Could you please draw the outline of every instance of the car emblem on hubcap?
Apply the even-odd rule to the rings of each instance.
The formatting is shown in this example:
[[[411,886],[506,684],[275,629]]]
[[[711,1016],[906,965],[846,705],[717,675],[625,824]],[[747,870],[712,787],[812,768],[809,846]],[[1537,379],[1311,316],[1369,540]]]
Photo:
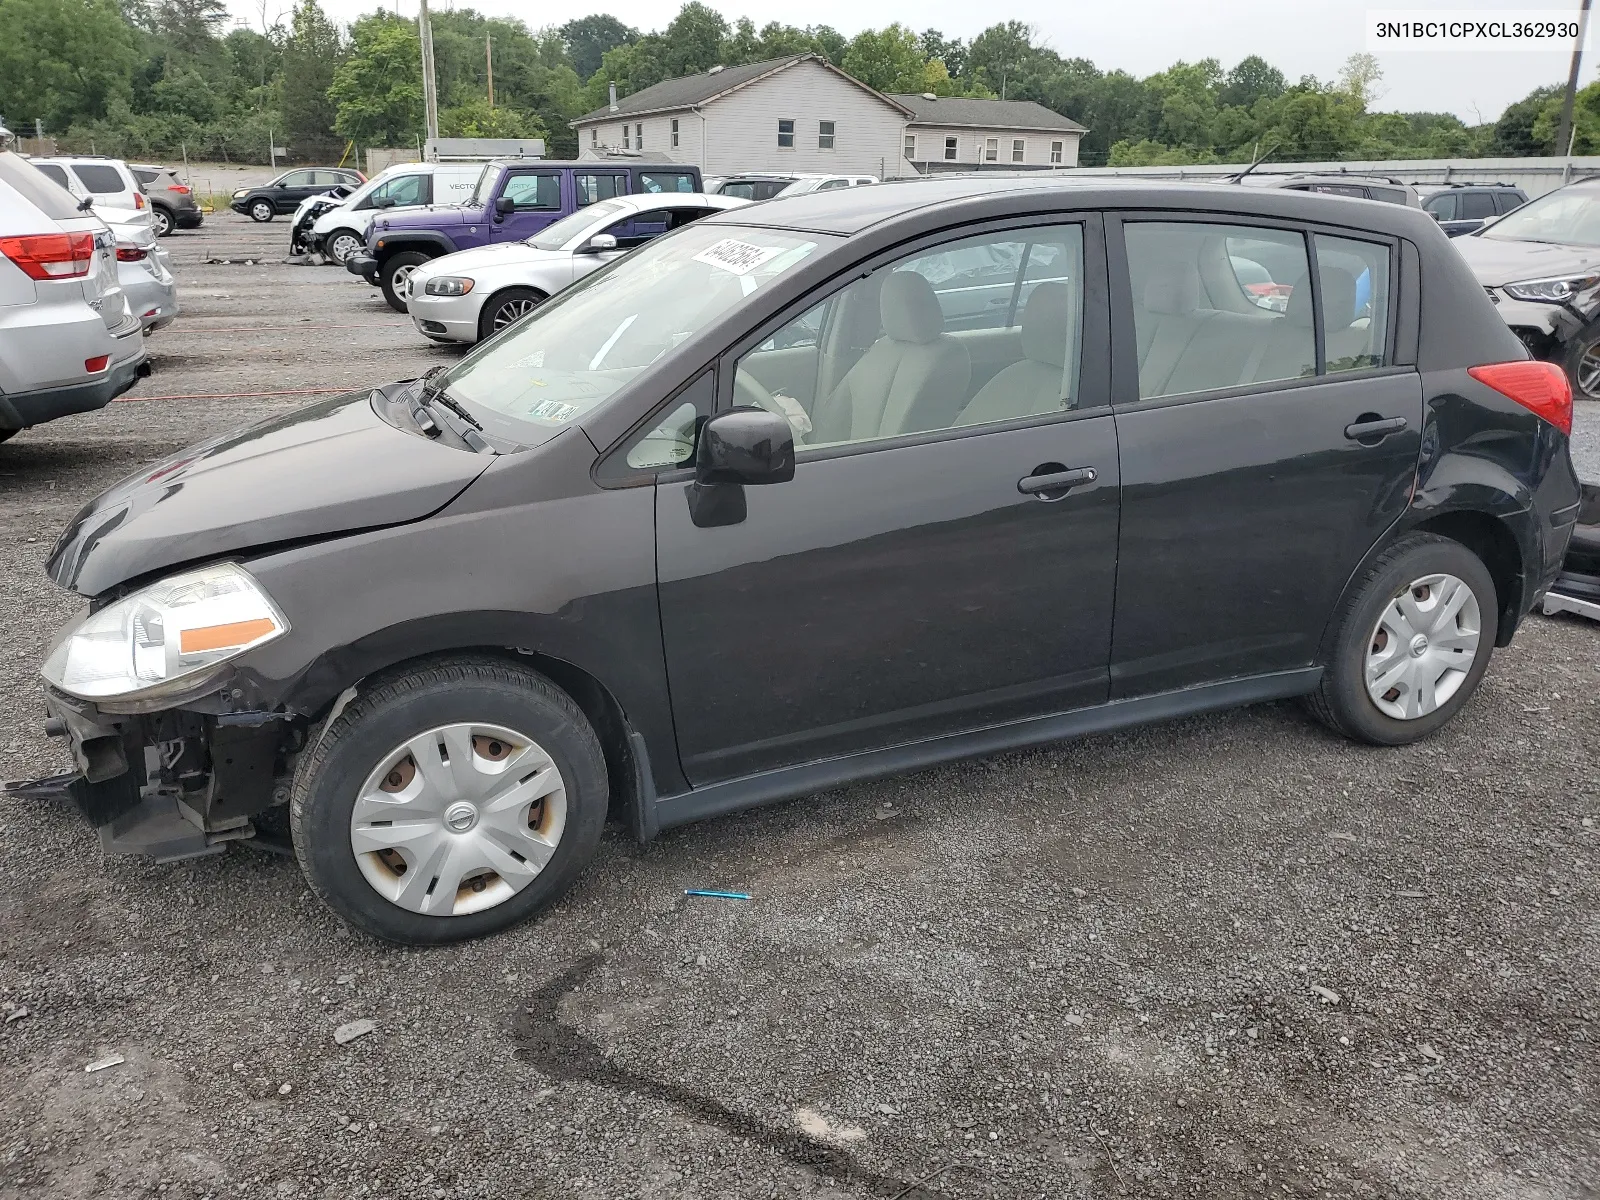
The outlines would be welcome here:
[[[1426,635],[1418,634],[1413,639],[1410,646],[1410,652],[1413,657],[1420,657],[1429,649],[1429,643]]]
[[[459,833],[467,832],[476,824],[478,817],[477,809],[471,804],[463,802],[451,806],[447,811],[444,817],[445,825],[453,831]]]

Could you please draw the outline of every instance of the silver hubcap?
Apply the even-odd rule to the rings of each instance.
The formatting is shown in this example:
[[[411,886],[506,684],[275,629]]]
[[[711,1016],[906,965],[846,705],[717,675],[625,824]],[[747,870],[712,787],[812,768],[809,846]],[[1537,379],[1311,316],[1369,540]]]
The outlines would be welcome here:
[[[330,256],[337,262],[341,264],[355,252],[359,244],[358,240],[352,235],[345,234],[334,238],[329,246]]]
[[[362,785],[351,818],[351,847],[365,879],[386,900],[410,911],[433,916],[463,915],[495,907],[520,892],[547,865],[559,844],[567,812],[564,782],[552,758],[533,740],[508,728],[478,723],[458,723],[417,734],[384,757]]]
[[[1590,396],[1600,396],[1600,340],[1586,347],[1580,358],[1577,371],[1578,388],[1583,393]]]
[[[272,207],[268,204],[262,202],[256,204],[252,210],[257,220],[264,220],[272,215]]]
[[[493,330],[498,331],[531,312],[537,307],[537,301],[529,298],[520,298],[504,301],[497,311],[492,323]]]
[[[1395,719],[1410,720],[1428,715],[1450,700],[1463,684],[1476,658],[1481,634],[1481,614],[1477,598],[1465,582],[1449,574],[1433,574],[1415,580],[1393,597],[1379,618],[1369,638],[1364,677],[1369,695],[1381,712]]]

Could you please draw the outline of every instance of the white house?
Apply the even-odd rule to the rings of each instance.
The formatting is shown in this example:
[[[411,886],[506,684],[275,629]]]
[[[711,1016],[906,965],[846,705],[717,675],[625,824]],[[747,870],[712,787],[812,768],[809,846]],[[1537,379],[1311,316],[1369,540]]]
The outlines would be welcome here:
[[[571,123],[578,132],[580,157],[601,158],[624,154],[697,165],[708,175],[756,172],[867,174],[889,179],[916,173],[902,157],[903,134],[912,111],[903,104],[864,85],[813,53],[756,63],[715,69],[705,73],[666,81],[620,99]]]
[[[947,171],[1045,169],[1077,166],[1079,141],[1087,128],[1034,102],[963,97],[937,97],[930,93],[918,95],[889,95],[889,99],[913,112],[904,129],[902,155],[920,173]]]

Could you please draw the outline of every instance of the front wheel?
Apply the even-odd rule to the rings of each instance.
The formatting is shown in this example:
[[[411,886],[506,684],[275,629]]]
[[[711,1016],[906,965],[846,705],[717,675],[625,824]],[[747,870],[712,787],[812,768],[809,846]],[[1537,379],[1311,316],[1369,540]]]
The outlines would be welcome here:
[[[578,706],[549,680],[520,664],[489,658],[461,658],[421,666],[378,683],[349,704],[322,734],[297,769],[289,805],[295,853],[312,888],[341,917],[368,934],[414,946],[452,942],[501,931],[532,916],[566,891],[593,855],[604,823],[608,798],[605,765],[597,737]]]
[[[1417,741],[1441,728],[1468,702],[1487,668],[1498,631],[1498,599],[1495,583],[1481,560],[1461,543],[1435,535],[1421,533],[1404,536],[1376,559],[1343,604],[1319,689],[1308,700],[1312,713],[1326,724],[1354,740],[1397,746]]]
[[[385,299],[391,308],[400,313],[408,312],[407,304],[410,277],[417,267],[431,260],[429,255],[415,251],[404,251],[391,255],[380,268],[380,284]]]
[[[272,220],[275,214],[274,206],[269,200],[259,199],[249,204],[249,214],[253,220],[264,223]]]
[[[510,288],[491,298],[485,305],[479,317],[479,340],[485,339],[533,311],[547,298],[544,293],[530,288]]]
[[[1564,366],[1575,396],[1589,400],[1600,400],[1600,322],[1576,336],[1568,349]]]
[[[365,241],[352,231],[347,229],[339,229],[334,231],[324,239],[323,247],[328,257],[336,264],[342,266],[353,255],[362,251],[365,247]]]

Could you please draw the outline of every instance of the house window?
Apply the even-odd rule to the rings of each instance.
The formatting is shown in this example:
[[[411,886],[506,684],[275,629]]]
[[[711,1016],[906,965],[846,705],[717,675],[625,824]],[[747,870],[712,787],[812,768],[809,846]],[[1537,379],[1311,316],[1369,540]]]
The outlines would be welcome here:
[[[778,128],[777,143],[780,148],[793,148],[795,144],[795,119],[778,119]]]
[[[591,127],[591,147],[598,147],[598,127]]]
[[[958,157],[958,139],[954,136],[950,136],[945,138],[944,153],[944,159],[947,161],[956,161]]]
[[[635,124],[635,148],[639,150],[644,149],[643,127],[642,123]]]
[[[670,142],[671,148],[676,149],[679,147],[679,119],[672,119],[670,123]]]
[[[986,139],[984,153],[984,162],[998,162],[998,138],[991,137]]]
[[[818,145],[819,149],[835,149],[835,121],[819,121]]]
[[[907,134],[904,138],[904,156],[907,161],[915,161],[916,149],[916,140],[915,135]]]
[[[1059,164],[1063,163],[1064,142],[1060,140],[1051,141],[1050,158],[1051,164]]]
[[[627,149],[631,148],[630,137],[630,126],[625,122],[622,126],[622,148]]]
[[[1025,161],[1025,139],[1014,139],[1012,142],[1011,157],[1011,161],[1015,163],[1021,163]]]

